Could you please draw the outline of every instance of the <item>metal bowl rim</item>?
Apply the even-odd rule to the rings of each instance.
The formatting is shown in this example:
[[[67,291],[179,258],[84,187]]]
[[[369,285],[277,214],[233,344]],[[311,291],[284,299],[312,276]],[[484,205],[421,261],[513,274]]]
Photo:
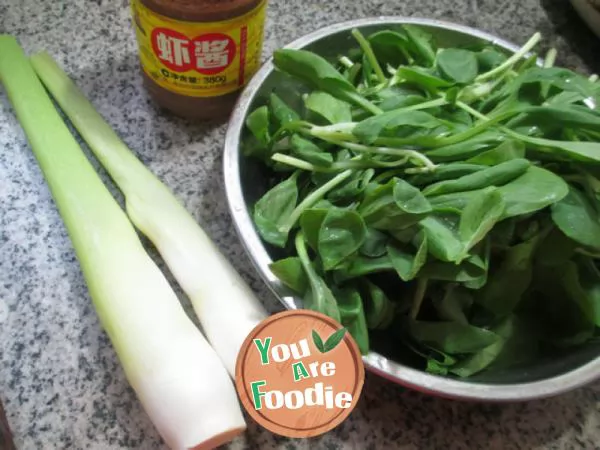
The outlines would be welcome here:
[[[600,356],[578,368],[561,375],[538,381],[522,383],[502,384],[477,383],[446,378],[429,374],[388,359],[375,352],[371,352],[363,358],[365,366],[373,372],[398,384],[420,391],[443,397],[467,400],[504,401],[523,401],[544,398],[560,394],[588,384],[600,378]],[[263,280],[279,300],[288,309],[296,309],[297,298],[269,271],[268,266],[271,260],[255,229],[244,200],[239,173],[239,145],[245,117],[262,84],[275,68],[270,57],[249,82],[241,94],[232,113],[226,135],[223,162],[224,181],[229,210],[239,237],[250,259]],[[386,24],[413,24],[440,28],[465,34],[484,40],[512,52],[518,51],[518,46],[491,34],[470,27],[433,19],[395,16],[381,16],[337,23],[307,34],[286,45],[285,48],[300,49],[328,36],[357,27]]]

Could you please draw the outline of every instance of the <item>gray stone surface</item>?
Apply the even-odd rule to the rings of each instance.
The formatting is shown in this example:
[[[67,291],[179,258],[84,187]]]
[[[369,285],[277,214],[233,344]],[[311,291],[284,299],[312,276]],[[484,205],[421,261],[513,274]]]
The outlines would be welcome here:
[[[4,97],[0,92],[0,393],[19,449],[158,449],[164,447],[128,386],[109,343],[98,322],[65,230],[22,132]],[[0,0],[0,31],[16,35],[28,53],[45,49],[61,63],[132,149],[176,193],[273,310],[279,307],[258,281],[238,241],[227,213],[221,178],[221,156],[225,125],[197,125],[160,113],[147,97],[138,74],[136,47],[126,0],[67,0],[56,2],[33,0]],[[281,439],[251,424],[244,437],[235,441],[230,448],[324,449],[427,448],[475,449],[600,448],[600,383],[555,398],[523,404],[485,405],[454,402],[424,396],[369,375],[358,407],[344,424],[321,438],[306,440]],[[544,32],[546,44],[558,47],[560,63],[589,72],[600,70],[599,43],[572,11],[566,0],[454,0],[358,1],[272,0],[269,6],[265,54],[303,34],[338,21],[376,15],[404,15],[443,19],[481,28],[521,44],[536,30]]]

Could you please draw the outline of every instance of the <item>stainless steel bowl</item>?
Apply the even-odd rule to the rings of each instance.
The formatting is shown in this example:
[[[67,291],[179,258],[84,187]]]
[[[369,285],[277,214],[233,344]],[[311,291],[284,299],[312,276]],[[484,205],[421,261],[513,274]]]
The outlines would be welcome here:
[[[399,384],[434,395],[469,400],[492,401],[511,401],[535,399],[559,394],[591,382],[600,376],[600,344],[591,344],[568,353],[540,360],[529,366],[515,368],[499,373],[484,374],[464,381],[432,375],[414,368],[400,356],[394,354],[394,348],[381,342],[375,342],[376,351],[371,352],[363,358],[366,367],[372,371]],[[248,113],[265,101],[265,96],[274,89],[281,95],[299,89],[299,85],[274,70],[272,62],[268,61],[252,79],[243,92],[232,115],[226,138],[224,157],[224,180],[230,211],[237,231],[250,257],[261,276],[281,302],[289,309],[301,307],[301,301],[270,272],[269,264],[278,257],[277,250],[265,247],[255,229],[248,209],[266,190],[266,178],[264,170],[258,163],[243,156],[240,150],[240,144],[246,133],[244,122]],[[439,21],[412,18],[381,17],[351,21],[333,25],[305,36],[289,44],[288,48],[312,50],[326,57],[334,57],[357,45],[350,34],[350,30],[356,27],[368,34],[394,25],[410,23],[423,26],[441,43],[447,46],[487,42],[511,52],[516,50],[517,46],[491,35],[475,29]]]

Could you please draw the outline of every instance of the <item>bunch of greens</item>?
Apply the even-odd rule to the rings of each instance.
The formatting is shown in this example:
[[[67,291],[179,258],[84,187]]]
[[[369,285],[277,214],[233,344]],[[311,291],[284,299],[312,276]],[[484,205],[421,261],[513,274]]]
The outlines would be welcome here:
[[[352,32],[359,45],[333,63],[312,52],[282,48],[274,53],[275,68],[302,82],[309,90],[300,97],[301,108],[294,108],[275,93],[248,115],[244,153],[265,163],[273,176],[272,186],[253,206],[253,219],[262,239],[288,255],[270,265],[273,273],[302,298],[305,306],[336,318],[349,330],[364,354],[369,351],[369,330],[390,329],[392,337],[423,358],[428,372],[466,377],[494,365],[517,364],[547,350],[581,345],[598,335],[600,321],[600,85],[595,76],[588,78],[553,65],[557,53],[551,49],[541,66],[532,51],[542,37],[536,33],[521,50],[510,56],[494,47],[440,48],[425,30],[408,25],[363,36],[357,29]]]

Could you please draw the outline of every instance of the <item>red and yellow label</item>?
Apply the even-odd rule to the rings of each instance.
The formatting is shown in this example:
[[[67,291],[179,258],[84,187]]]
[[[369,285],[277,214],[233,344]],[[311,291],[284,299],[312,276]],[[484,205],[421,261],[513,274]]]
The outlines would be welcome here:
[[[244,15],[227,21],[202,23],[175,20],[158,14],[145,7],[140,0],[132,0],[132,10],[139,49],[141,66],[145,73],[160,86],[175,93],[196,97],[208,97],[224,95],[242,87],[253,74],[259,69],[267,0],[263,0],[256,8]]]

